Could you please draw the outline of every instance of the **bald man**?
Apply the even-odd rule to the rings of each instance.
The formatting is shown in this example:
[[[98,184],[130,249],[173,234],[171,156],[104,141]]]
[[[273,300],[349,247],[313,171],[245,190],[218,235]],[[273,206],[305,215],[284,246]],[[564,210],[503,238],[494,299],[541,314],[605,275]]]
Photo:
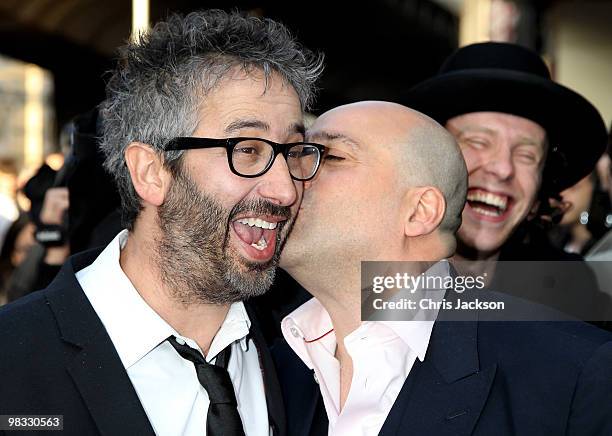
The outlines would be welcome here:
[[[609,334],[579,323],[506,323],[482,322],[476,317],[460,322],[436,321],[437,310],[432,317],[409,322],[361,321],[361,261],[428,261],[424,274],[456,275],[445,259],[453,255],[467,188],[467,171],[460,151],[452,136],[433,120],[404,106],[383,102],[362,102],[334,108],[316,120],[307,137],[328,147],[320,172],[312,182],[307,182],[299,215],[281,258],[281,266],[314,296],[282,320],[283,339],[273,349],[283,387],[290,435],[443,435],[472,434],[481,435],[612,434],[612,420],[607,411],[612,403],[612,344]],[[445,298],[455,299],[451,288]]]

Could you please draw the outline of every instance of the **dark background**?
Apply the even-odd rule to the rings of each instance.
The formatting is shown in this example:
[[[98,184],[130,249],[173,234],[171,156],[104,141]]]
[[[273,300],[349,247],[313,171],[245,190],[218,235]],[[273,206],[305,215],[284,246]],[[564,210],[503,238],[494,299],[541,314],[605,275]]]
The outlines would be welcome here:
[[[209,8],[238,9],[278,20],[287,25],[303,44],[326,55],[326,69],[320,84],[321,91],[314,112],[318,114],[330,108],[347,102],[366,99],[396,100],[399,92],[436,72],[441,62],[457,46],[458,18],[429,0],[351,2],[314,0],[309,2],[237,1],[151,0],[150,19],[153,24],[173,11],[188,12],[192,10]],[[88,110],[104,98],[104,74],[113,67],[116,48],[129,37],[131,24],[131,0],[1,0],[0,5],[0,53],[38,65],[51,71],[54,77],[54,107],[56,115],[56,130],[78,113]]]
[[[458,18],[446,9],[431,0],[395,0],[341,1],[330,0],[292,1],[249,0],[239,1],[150,0],[150,20],[153,24],[174,11],[186,13],[193,10],[210,8],[237,9],[256,15],[269,17],[285,23],[305,46],[326,53],[326,69],[320,84],[321,92],[314,111],[316,115],[332,107],[352,101],[371,99],[401,101],[399,93],[435,73],[444,59],[458,46]],[[129,37],[131,24],[131,0],[0,0],[0,53],[38,65],[51,71],[54,77],[54,106],[56,117],[56,130],[76,115],[91,108],[103,99],[105,73],[112,69],[117,48]],[[529,28],[540,29],[539,19],[554,0],[523,0],[532,12]],[[536,34],[529,45],[538,51],[542,42]]]

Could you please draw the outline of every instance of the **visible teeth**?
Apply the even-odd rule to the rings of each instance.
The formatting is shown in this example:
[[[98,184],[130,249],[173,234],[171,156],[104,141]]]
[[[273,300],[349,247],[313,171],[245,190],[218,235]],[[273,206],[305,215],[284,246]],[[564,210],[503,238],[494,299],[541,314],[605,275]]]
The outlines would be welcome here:
[[[253,227],[254,226],[265,229],[274,229],[276,228],[278,223],[274,222],[275,223],[269,222],[268,222],[259,218],[244,218],[246,219],[242,219],[238,220],[239,223]]]
[[[478,190],[474,190],[469,192],[467,196],[467,200],[472,201],[476,201],[497,207],[503,211],[507,208],[508,198],[507,196],[502,196],[488,192]]]
[[[483,215],[495,217],[499,216],[503,213],[501,211],[497,212],[498,211],[491,211],[476,207],[473,207],[474,210],[479,213]]]
[[[268,245],[265,239],[262,234],[262,236],[259,241],[255,244],[256,243],[253,243],[250,245],[260,251],[263,251]]]

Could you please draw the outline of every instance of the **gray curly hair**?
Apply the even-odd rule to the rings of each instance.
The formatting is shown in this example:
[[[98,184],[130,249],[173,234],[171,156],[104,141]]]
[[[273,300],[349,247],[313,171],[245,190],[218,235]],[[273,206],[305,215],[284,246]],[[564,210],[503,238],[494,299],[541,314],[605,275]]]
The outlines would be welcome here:
[[[297,92],[303,109],[309,109],[316,91],[315,83],[323,68],[323,55],[314,53],[297,43],[285,26],[270,19],[245,16],[237,12],[228,13],[221,10],[208,10],[191,13],[185,16],[173,14],[166,21],[158,23],[148,32],[141,34],[136,42],[131,42],[120,48],[118,64],[107,84],[107,98],[102,107],[102,122],[103,130],[101,146],[105,156],[105,167],[115,179],[121,197],[123,226],[131,230],[141,208],[141,200],[134,189],[124,156],[127,146],[134,141],[146,143],[163,155],[164,163],[172,169],[180,161],[183,151],[164,151],[163,147],[169,139],[179,136],[190,136],[195,130],[198,123],[198,110],[204,97],[213,89],[218,81],[235,68],[240,68],[248,73],[256,70],[264,72],[266,82],[275,71]]]

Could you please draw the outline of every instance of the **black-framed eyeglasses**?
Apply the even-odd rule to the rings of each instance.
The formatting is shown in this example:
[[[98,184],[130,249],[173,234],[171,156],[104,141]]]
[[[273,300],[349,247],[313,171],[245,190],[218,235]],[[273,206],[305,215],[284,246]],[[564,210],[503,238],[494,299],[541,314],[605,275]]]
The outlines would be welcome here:
[[[287,163],[291,177],[299,181],[306,181],[312,179],[318,170],[326,147],[317,143],[298,142],[282,144],[265,139],[252,137],[245,137],[223,138],[177,137],[170,140],[165,146],[164,150],[183,150],[222,147],[226,148],[229,167],[234,174],[243,177],[251,178],[258,177],[266,173],[272,166],[276,157],[279,153],[283,155]]]

